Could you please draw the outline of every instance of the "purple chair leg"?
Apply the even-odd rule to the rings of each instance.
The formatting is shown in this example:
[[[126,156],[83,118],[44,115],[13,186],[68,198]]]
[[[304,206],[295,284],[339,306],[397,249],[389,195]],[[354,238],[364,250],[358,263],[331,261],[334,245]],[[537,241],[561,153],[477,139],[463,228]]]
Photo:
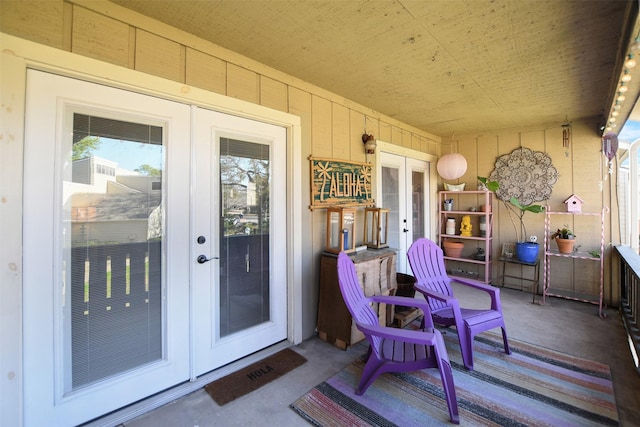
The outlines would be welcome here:
[[[459,415],[454,381],[451,366],[447,356],[445,344],[441,334],[437,330],[436,339],[436,344],[434,348],[435,355],[443,384],[444,393],[448,408],[451,422],[455,424],[459,424]]]

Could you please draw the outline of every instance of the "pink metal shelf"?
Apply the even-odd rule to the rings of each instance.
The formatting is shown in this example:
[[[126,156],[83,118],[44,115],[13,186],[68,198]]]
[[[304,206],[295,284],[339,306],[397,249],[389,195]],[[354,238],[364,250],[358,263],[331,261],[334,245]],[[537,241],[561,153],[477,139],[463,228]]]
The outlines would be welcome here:
[[[444,240],[453,239],[461,241],[470,246],[477,245],[484,248],[485,254],[485,260],[479,260],[466,257],[456,258],[445,256],[444,260],[461,263],[451,271],[451,277],[470,277],[488,284],[492,283],[492,270],[491,265],[492,261],[493,223],[493,193],[489,191],[474,191],[439,191],[439,202],[438,241],[441,247]],[[460,220],[465,214],[473,218],[485,217],[486,231],[485,236],[480,236],[479,230],[474,227],[472,236],[463,236],[459,235]],[[445,234],[446,224],[446,219],[450,216],[456,218],[456,234],[451,235]],[[464,210],[443,210],[443,201],[453,197],[456,209],[464,206]],[[472,265],[480,270],[477,276],[473,273],[466,272],[462,270],[465,264]],[[472,206],[478,208],[478,204],[488,206],[487,211],[471,211]]]
[[[605,206],[600,213],[566,212],[556,212],[550,211],[548,205],[545,210],[544,254],[543,293],[543,299],[542,304],[546,303],[546,297],[551,296],[591,303],[598,304],[599,308],[599,315],[602,319],[606,316],[603,310],[604,258],[605,215],[609,212],[609,208]],[[550,249],[551,239],[551,215],[591,216],[600,217],[600,257],[594,257],[590,254],[586,252],[561,253],[556,250]],[[550,287],[551,271],[550,262],[553,257],[557,257],[597,261],[599,265],[600,280],[599,285],[599,296],[593,296],[593,299],[576,297],[569,295],[551,292]]]

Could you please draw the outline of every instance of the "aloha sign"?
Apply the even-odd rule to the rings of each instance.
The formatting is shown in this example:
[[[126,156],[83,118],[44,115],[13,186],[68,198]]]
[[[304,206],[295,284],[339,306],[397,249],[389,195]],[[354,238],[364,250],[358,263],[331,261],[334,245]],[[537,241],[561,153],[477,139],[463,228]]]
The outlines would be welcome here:
[[[333,159],[309,157],[311,164],[311,204],[310,209],[319,208],[325,208],[331,206],[373,206],[374,202],[371,187],[371,175],[372,167],[371,163],[351,162],[338,161]]]

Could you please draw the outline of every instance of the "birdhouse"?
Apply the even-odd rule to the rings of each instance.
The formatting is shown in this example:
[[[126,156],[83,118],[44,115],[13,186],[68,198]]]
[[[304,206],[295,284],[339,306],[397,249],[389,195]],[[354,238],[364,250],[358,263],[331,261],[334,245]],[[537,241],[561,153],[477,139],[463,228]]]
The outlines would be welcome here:
[[[330,207],[327,210],[326,251],[336,253],[343,251],[348,253],[355,251],[355,232],[356,210],[352,208]]]
[[[571,212],[580,213],[582,210],[582,206],[585,202],[575,194],[565,200],[564,203],[565,203],[567,208],[567,212]]]
[[[365,208],[364,244],[371,248],[384,248],[388,247],[387,239],[388,231],[388,223],[389,209],[377,208]]]

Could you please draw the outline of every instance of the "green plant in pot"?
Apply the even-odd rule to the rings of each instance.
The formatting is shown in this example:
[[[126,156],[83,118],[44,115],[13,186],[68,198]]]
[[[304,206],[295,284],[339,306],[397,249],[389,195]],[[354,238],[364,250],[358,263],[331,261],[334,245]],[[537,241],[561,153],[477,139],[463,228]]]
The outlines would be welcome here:
[[[558,247],[559,253],[572,253],[574,248],[575,240],[575,235],[572,230],[566,228],[562,228],[551,234],[550,239],[556,241]]]
[[[535,262],[537,258],[539,250],[539,245],[536,240],[527,239],[528,235],[524,221],[524,216],[527,212],[534,213],[539,213],[544,212],[544,206],[535,204],[522,205],[516,197],[513,197],[508,201],[501,199],[507,209],[509,217],[514,227],[516,238],[516,255],[520,261],[531,263]],[[494,193],[498,191],[500,187],[498,181],[492,181],[485,177],[478,176],[477,178],[483,188]]]
[[[516,232],[516,254],[519,260],[523,262],[534,263],[537,258],[539,250],[539,245],[533,237],[526,241],[528,235],[524,221],[524,216],[527,212],[536,213],[540,213],[544,211],[544,206],[534,204],[522,205],[516,197],[512,197],[509,201],[509,203],[505,202],[508,210],[509,216]]]

